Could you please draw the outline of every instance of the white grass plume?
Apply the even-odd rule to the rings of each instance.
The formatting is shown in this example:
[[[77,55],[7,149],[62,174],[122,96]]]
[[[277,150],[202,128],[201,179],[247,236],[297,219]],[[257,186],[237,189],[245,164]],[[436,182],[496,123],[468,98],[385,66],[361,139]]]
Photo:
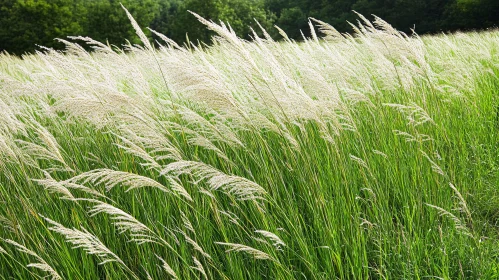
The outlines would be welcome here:
[[[175,194],[180,196],[186,199],[187,201],[192,202],[193,202],[193,200],[191,196],[187,190],[183,187],[181,183],[179,183],[177,179],[169,177],[167,177],[167,179],[170,184],[171,191]]]
[[[232,252],[243,252],[249,255],[250,255],[256,259],[267,260],[273,260],[273,258],[269,255],[268,254],[254,248],[245,245],[232,243],[216,242],[214,243],[216,244],[230,247],[225,252],[227,253]]]
[[[464,198],[456,187],[451,183],[449,183],[450,188],[452,189],[457,196],[459,201],[460,209],[460,210],[466,214],[467,218],[471,226],[473,223],[473,221],[472,216],[465,199]]]
[[[217,33],[221,36],[228,40],[230,42],[236,45],[242,45],[242,42],[233,31],[233,30],[227,28],[227,27],[222,21],[220,25],[218,25],[210,20],[210,21],[191,11],[188,11],[192,14],[204,25],[209,29],[216,32]]]
[[[113,252],[108,248],[94,235],[89,232],[85,229],[81,230],[67,228],[60,224],[48,218],[44,217],[44,218],[50,225],[49,230],[56,232],[62,235],[66,238],[66,241],[74,245],[73,249],[74,248],[81,248],[87,253],[91,255],[95,255],[103,260],[99,263],[100,265],[111,262],[116,262],[127,268],[129,270],[125,263]]]
[[[218,213],[222,214],[223,216],[227,217],[230,222],[238,226],[241,226],[239,222],[240,219],[239,218],[237,215],[229,211],[218,210]]]
[[[228,126],[224,124],[219,120],[213,117],[209,120],[202,116],[198,113],[193,110],[186,107],[182,107],[179,111],[179,113],[186,122],[197,127],[196,131],[212,141],[224,142],[232,146],[244,146],[237,136],[235,132]]]
[[[255,233],[259,233],[260,234],[266,238],[273,242],[272,245],[277,248],[280,249],[281,246],[285,247],[286,245],[277,235],[271,232],[263,230],[256,230]]]
[[[54,170],[73,171],[66,162],[61,152],[62,149],[55,138],[47,129],[37,122],[31,119],[33,130],[36,132],[37,138],[43,145],[35,143],[35,141],[31,142],[20,140],[15,141],[21,145],[21,150],[35,159],[42,159],[55,161],[61,164],[63,166],[60,168],[51,168]]]
[[[0,228],[1,226],[2,230],[12,232],[12,233],[16,232],[16,228],[18,227],[17,223],[15,220],[11,220],[1,215],[0,216]]]
[[[44,187],[45,189],[51,193],[57,193],[62,195],[61,198],[65,199],[74,200],[75,198],[70,190],[78,190],[96,197],[104,198],[108,199],[106,196],[95,190],[83,185],[74,183],[67,181],[58,181],[52,178],[48,172],[44,171],[46,178],[44,179],[34,179],[33,181]]]
[[[333,26],[329,24],[314,18],[311,18],[309,19],[319,24],[319,31],[325,35],[326,35],[325,39],[328,40],[335,40],[342,39],[344,38],[342,34],[336,30]]]
[[[145,161],[145,162],[140,164],[150,169],[160,170],[161,166],[146,150],[127,138],[119,136],[117,136],[121,142],[121,143],[115,145],[122,149],[129,154],[133,155]],[[170,157],[170,153],[168,153],[168,157]]]
[[[6,135],[2,135],[2,133],[0,133],[0,167],[4,167],[7,162],[11,162],[17,159],[18,159],[19,155],[21,155],[21,151],[17,146],[11,136]]]
[[[89,37],[79,36],[68,36],[69,39],[82,41],[86,43],[87,45],[91,45],[93,50],[99,51],[105,53],[112,54],[116,54],[111,47],[107,45],[93,39]]]
[[[173,194],[184,198],[188,201],[192,202],[193,200],[188,191],[174,178],[166,177],[170,187],[165,186],[153,179],[148,177],[132,173],[121,171],[117,171],[109,169],[97,169],[95,170],[89,171],[76,176],[64,182],[64,184],[71,188],[77,189],[79,185],[81,190],[89,189],[90,188],[74,183],[79,182],[82,184],[92,183],[93,184],[104,184],[107,191],[111,190],[115,187],[119,185],[126,187],[125,192],[135,189],[150,187],[155,188],[167,193],[173,193]]]
[[[153,51],[153,48],[148,39],[142,30],[133,17],[125,7],[120,3],[121,6],[125,11],[132,25],[135,30],[137,35],[138,35],[142,42],[148,50]]]
[[[420,143],[428,141],[432,141],[434,140],[431,136],[417,132],[414,135],[404,131],[397,130],[393,130],[394,134],[398,136],[404,137],[406,142],[418,142]]]
[[[242,177],[232,175],[228,175],[209,165],[200,162],[190,161],[179,161],[168,164],[161,172],[161,174],[171,174],[177,176],[184,174],[192,175],[196,179],[196,183],[205,179],[212,190],[222,189],[227,194],[232,195],[241,200],[257,200],[262,199],[262,196],[267,193],[261,186],[254,182]]]
[[[181,211],[181,217],[184,227],[188,230],[194,234],[197,232],[194,229],[192,224],[189,219],[183,211]]]
[[[23,132],[25,126],[23,122],[18,119],[12,105],[9,105],[5,98],[0,94],[0,134],[4,133],[7,134],[11,134],[19,132]]]
[[[171,276],[173,280],[178,279],[178,277],[175,272],[167,262],[162,258],[157,255],[155,256],[162,262],[162,266],[163,270]]]
[[[388,155],[385,153],[381,151],[373,149],[374,150],[372,150],[374,154],[379,155],[386,159],[388,159]]]
[[[204,268],[201,262],[194,256],[192,256],[195,266],[192,266],[190,267],[198,271],[203,275],[205,279],[208,279],[208,277]]]
[[[405,115],[408,121],[408,124],[415,126],[418,126],[427,123],[435,124],[435,123],[428,113],[421,107],[414,103],[412,103],[408,105],[385,103],[384,106],[391,107],[397,109],[397,110]]]
[[[211,191],[206,189],[202,187],[200,187],[199,190],[200,193],[205,195],[209,197],[213,200],[216,201],[216,197],[215,196]]]
[[[99,214],[104,213],[110,216],[112,220],[113,225],[117,228],[120,234],[128,231],[132,239],[130,240],[138,244],[150,243],[150,242],[163,244],[167,245],[167,242],[165,241],[152,230],[141,222],[131,215],[120,209],[112,205],[102,202],[95,200],[88,200],[91,202],[96,203],[91,209],[88,213],[91,217]]]
[[[313,25],[311,20],[309,19],[308,23],[309,27],[312,37],[313,40],[317,43],[319,43],[319,40],[315,31],[315,29]]]
[[[35,182],[44,187],[44,189],[53,194],[59,194],[61,195],[60,199],[74,200],[75,198],[71,192],[61,183],[53,179],[48,172],[45,171],[46,179],[38,179],[32,180]]]
[[[421,152],[425,158],[429,161],[430,165],[431,165],[432,171],[443,176],[446,176],[446,174],[442,168],[434,161],[432,160],[428,154],[421,150]]]
[[[212,151],[216,153],[219,157],[228,162],[231,162],[227,155],[221,150],[210,140],[204,136],[199,133],[198,131],[176,124],[172,124],[172,127],[177,128],[179,132],[183,134],[187,139],[188,143],[191,145],[201,147]]]
[[[15,246],[17,250],[23,253],[33,256],[37,261],[36,263],[31,263],[27,265],[28,269],[32,267],[40,270],[44,272],[48,273],[48,277],[52,280],[62,280],[63,278],[58,274],[56,270],[51,267],[46,261],[33,251],[18,243],[14,241],[9,239],[5,239],[4,241],[9,244]],[[7,253],[4,249],[0,247],[0,253],[4,252],[4,253],[8,254]]]
[[[278,26],[277,25],[273,26],[278,30],[279,34],[284,38],[286,42],[292,42],[286,32]]]
[[[183,235],[187,242],[187,243],[191,244],[194,249],[206,258],[211,260],[211,256],[202,249],[202,248],[197,242],[187,235],[187,233],[181,230],[178,231]]]
[[[455,227],[457,231],[467,236],[474,238],[473,234],[471,233],[469,228],[466,225],[466,223],[464,223],[456,216],[450,212],[440,207],[433,205],[429,204],[425,204],[429,207],[433,208],[437,210],[440,216],[449,218],[454,224]]]
[[[177,50],[179,50],[183,52],[186,52],[186,49],[177,44],[175,41],[169,38],[163,34],[154,30],[150,28],[146,28],[150,31],[163,40],[164,42],[173,47]]]
[[[121,171],[117,171],[109,169],[97,169],[77,175],[69,180],[69,181],[74,183],[78,182],[82,182],[82,184],[90,183],[98,185],[99,184],[104,184],[108,192],[118,185],[126,187],[126,192],[135,189],[147,187],[151,187],[156,188],[165,192],[170,192],[170,190],[160,183],[148,177],[127,172]]]
[[[349,156],[351,160],[355,162],[361,166],[367,169],[369,169],[369,167],[367,163],[368,162],[366,162],[362,159],[351,154]]]
[[[116,145],[130,154],[138,157],[145,161],[140,164],[151,169],[160,169],[160,164],[156,161],[167,160],[178,160],[182,159],[182,154],[161,131],[171,129],[170,125],[163,122],[164,127],[162,128],[153,126],[151,127],[145,127],[141,124],[137,125],[133,125],[128,124],[119,128],[121,135],[114,135],[121,141]]]

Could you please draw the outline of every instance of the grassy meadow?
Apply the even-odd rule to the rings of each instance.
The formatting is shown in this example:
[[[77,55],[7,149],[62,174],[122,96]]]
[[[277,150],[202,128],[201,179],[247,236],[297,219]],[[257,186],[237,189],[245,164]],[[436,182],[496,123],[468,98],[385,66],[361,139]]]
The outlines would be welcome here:
[[[353,35],[341,34],[324,22],[311,19],[312,37],[298,43],[286,38],[277,43],[259,29],[251,43],[238,38],[228,26],[197,18],[216,33],[213,45],[193,44],[182,46],[159,34],[161,47],[153,47],[135,22],[131,20],[144,44],[115,47],[77,36],[64,41],[67,50],[59,52],[48,49],[22,58],[0,54],[0,279],[472,279],[499,279],[499,31],[418,37],[401,33],[379,18],[371,22],[360,16]],[[92,46],[92,53],[82,46]]]

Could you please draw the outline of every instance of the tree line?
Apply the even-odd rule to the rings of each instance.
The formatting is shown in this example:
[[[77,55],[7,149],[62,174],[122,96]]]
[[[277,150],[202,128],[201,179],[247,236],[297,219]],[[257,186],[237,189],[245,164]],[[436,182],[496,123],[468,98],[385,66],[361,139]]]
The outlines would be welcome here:
[[[280,37],[272,25],[277,25],[288,33],[288,37],[299,40],[302,36],[301,31],[308,37],[308,18],[313,17],[332,24],[341,32],[353,31],[347,21],[355,23],[357,19],[354,10],[369,17],[372,13],[382,18],[401,31],[422,34],[454,31],[459,30],[478,30],[495,27],[499,24],[499,0],[493,0],[143,0],[139,1],[131,0],[0,0],[0,49],[16,54],[34,51],[38,45],[57,48],[62,45],[53,39],[74,35],[88,36],[96,40],[120,46],[128,40],[134,43],[138,40],[133,29],[119,3],[123,3],[142,27],[148,27],[166,35],[177,42],[196,41],[209,42],[212,34],[195,19],[187,10],[193,11],[208,19],[228,22],[237,34],[243,37],[248,37],[251,26],[258,30],[255,19],[275,37]]]

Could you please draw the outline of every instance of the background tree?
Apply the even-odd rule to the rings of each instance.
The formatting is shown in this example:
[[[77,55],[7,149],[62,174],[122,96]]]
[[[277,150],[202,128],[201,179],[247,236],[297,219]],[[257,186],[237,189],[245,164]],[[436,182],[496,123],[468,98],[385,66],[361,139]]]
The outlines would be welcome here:
[[[143,27],[148,27],[160,14],[160,2],[156,0],[143,0],[139,1],[129,0],[93,0],[87,2],[87,21],[85,25],[85,29],[82,35],[88,36],[99,41],[104,42],[108,41],[109,43],[119,45],[124,43],[127,39],[134,43],[140,42],[136,35],[134,30],[120,4],[121,3],[125,6],[134,17],[138,24]],[[148,31],[143,28],[147,35]]]
[[[86,20],[86,13],[83,4],[84,0],[75,0],[71,1],[63,0],[42,1],[28,0],[0,0],[0,50],[6,50],[13,53],[18,54],[35,49],[36,44],[51,47],[61,46],[54,39],[60,37],[64,37],[68,35],[77,35],[84,32],[84,24]]]
[[[195,12],[207,19],[228,22],[239,36],[249,38],[250,26],[257,27],[253,19],[258,20],[274,37],[279,38],[278,32],[272,26],[276,24],[287,32],[289,37],[300,40],[302,30],[305,36],[310,36],[308,17],[315,17],[331,24],[342,32],[352,32],[351,28],[347,21],[355,23],[357,19],[354,10],[370,18],[372,14],[379,16],[400,30],[409,33],[414,29],[418,34],[435,33],[444,31],[473,30],[495,27],[499,24],[499,0],[493,0],[143,0],[139,1],[131,0],[0,0],[0,49],[19,54],[36,49],[36,44],[56,48],[61,46],[53,38],[63,38],[69,35],[81,35],[120,46],[127,39],[136,44],[139,40],[120,5],[121,1],[147,33],[146,27],[151,27],[180,43],[185,42],[187,33],[191,41],[209,42],[212,34],[190,14],[188,10]]]
[[[213,33],[195,19],[188,11],[192,11],[207,19],[217,22],[222,21],[229,23],[234,30],[239,36],[247,38],[250,33],[250,26],[256,27],[255,19],[263,26],[268,29],[272,28],[274,19],[272,13],[265,9],[265,4],[264,0],[186,0],[177,6],[177,11],[173,20],[170,34],[172,39],[179,41],[185,41],[186,33],[192,41],[198,40],[208,42],[213,34]]]

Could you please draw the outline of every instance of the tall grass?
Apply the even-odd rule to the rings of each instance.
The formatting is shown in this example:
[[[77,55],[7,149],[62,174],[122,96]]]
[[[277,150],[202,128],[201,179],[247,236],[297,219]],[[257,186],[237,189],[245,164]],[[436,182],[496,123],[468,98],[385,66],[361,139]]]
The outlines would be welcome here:
[[[372,23],[360,15],[355,35],[339,34],[332,26],[317,20],[311,21],[312,37],[298,44],[282,33],[285,42],[275,42],[262,30],[254,33],[252,42],[243,41],[228,26],[197,18],[216,34],[211,45],[180,46],[160,34],[162,47],[154,48],[131,17],[131,21],[145,46],[129,45],[121,49],[77,36],[66,42],[66,52],[47,50],[20,59],[3,53],[0,58],[0,276],[5,279],[275,279],[495,279],[499,277],[499,187],[499,35],[497,31],[423,37],[402,34],[377,17]],[[95,48],[89,54],[78,42]]]

